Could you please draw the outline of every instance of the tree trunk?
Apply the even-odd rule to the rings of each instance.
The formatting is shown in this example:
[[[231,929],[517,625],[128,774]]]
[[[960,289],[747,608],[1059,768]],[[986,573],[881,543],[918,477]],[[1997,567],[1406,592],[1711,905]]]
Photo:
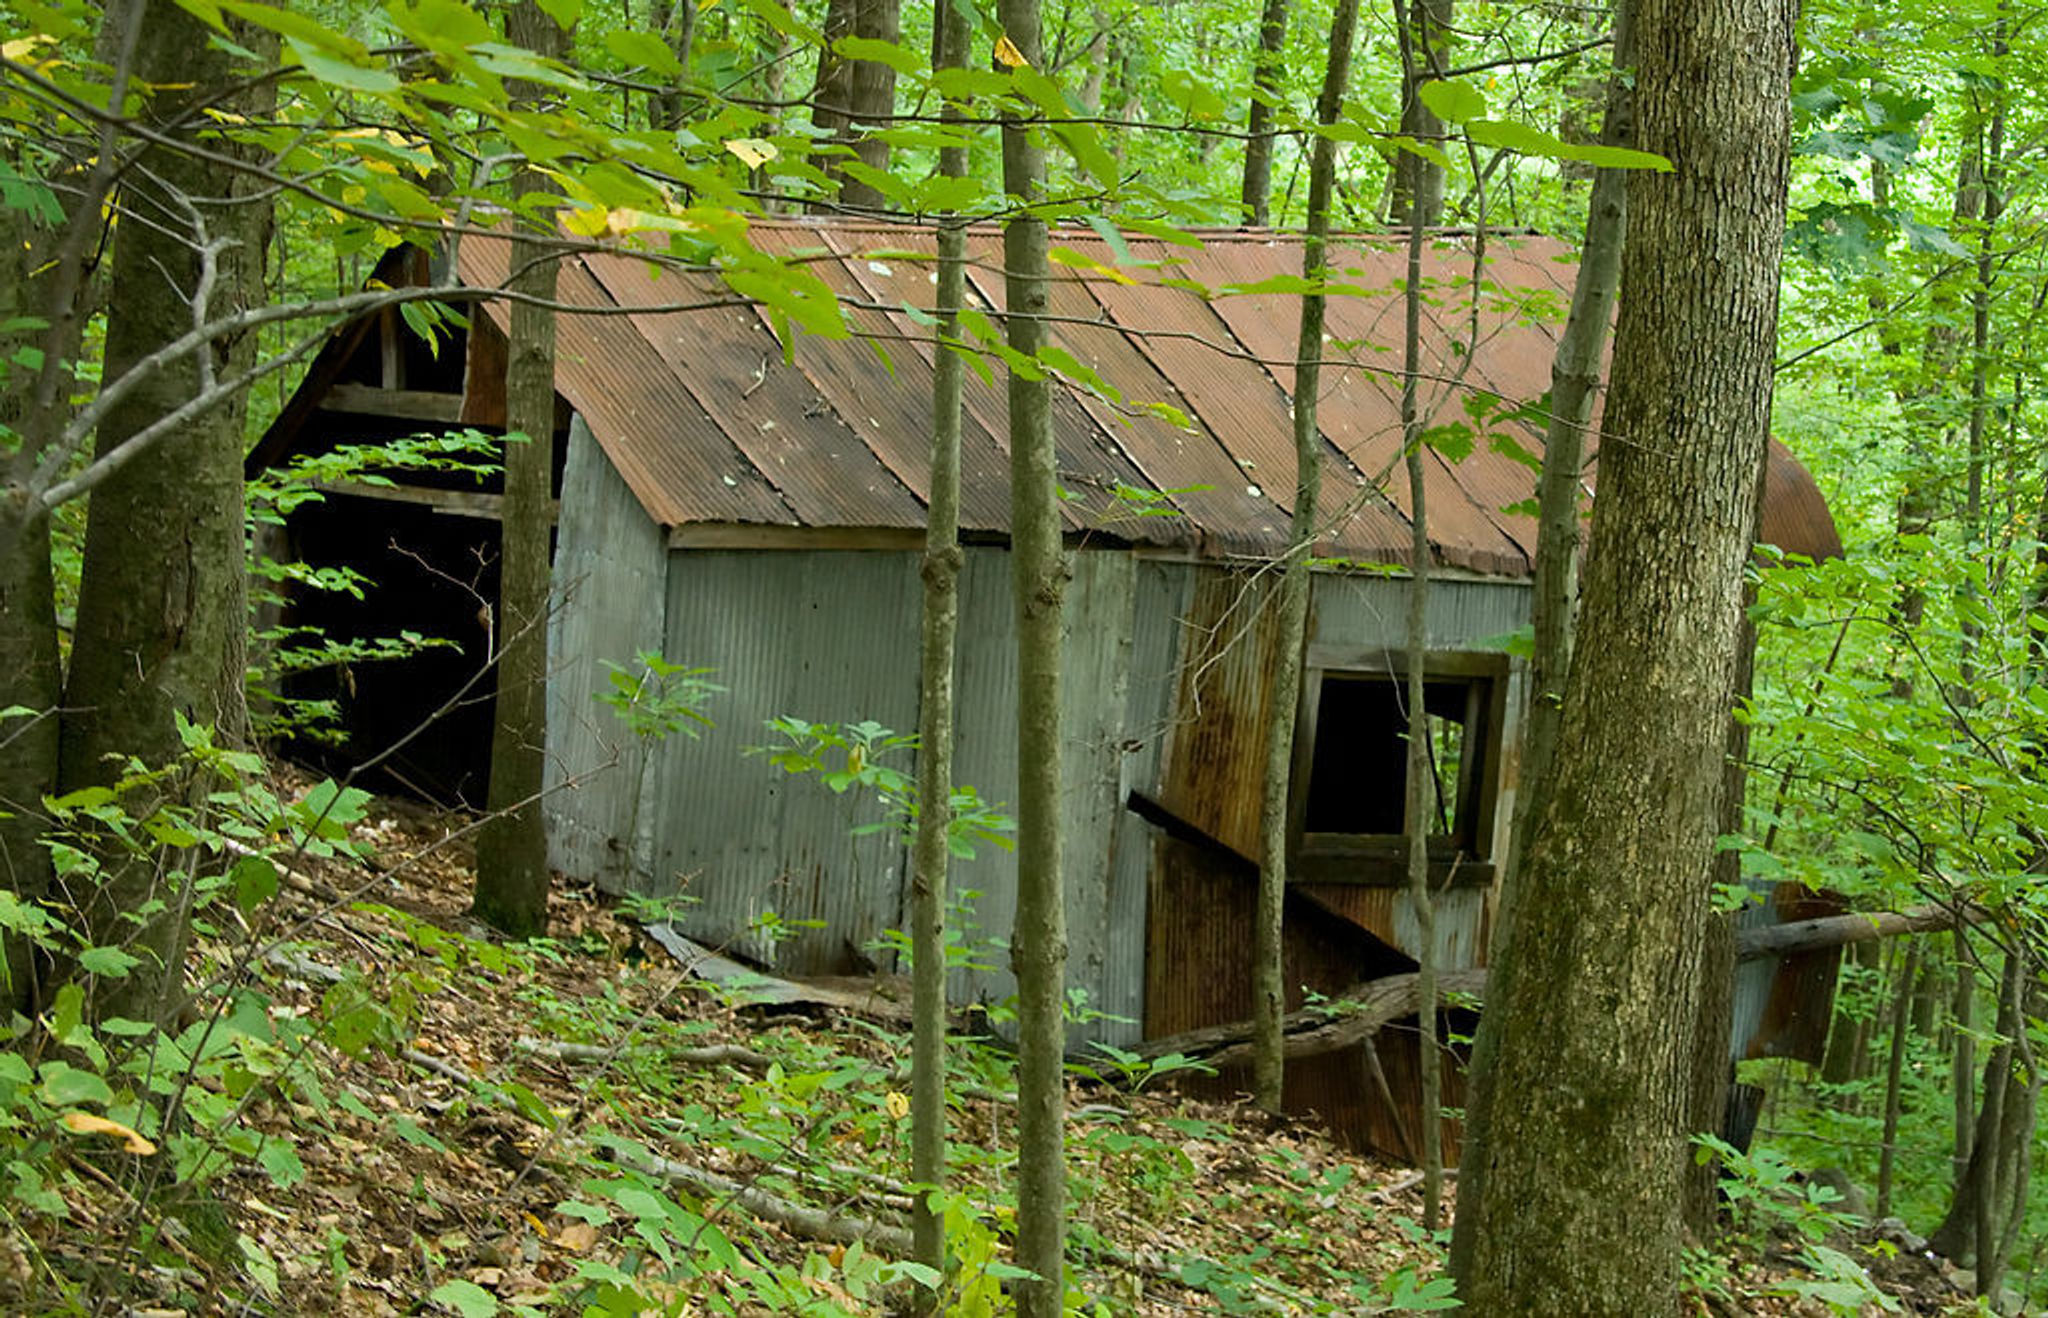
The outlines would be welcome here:
[[[1869,1074],[1869,1042],[1873,1013],[1859,1007],[1852,1009],[1845,1000],[1846,996],[1838,990],[1834,1012],[1820,1073],[1823,1082],[1830,1085],[1845,1085]],[[1875,940],[1854,944],[1849,953],[1850,959],[1856,966],[1875,972],[1881,958],[1882,948]]]
[[[497,676],[487,817],[478,834],[474,915],[512,938],[527,939],[546,933],[549,874],[541,794],[545,762],[547,651],[552,479],[555,418],[555,323],[552,309],[518,300],[511,305],[506,383],[508,432],[526,439],[505,444],[499,592],[496,614]],[[510,260],[514,289],[533,298],[553,299],[557,280],[555,234],[514,235]],[[524,0],[508,13],[509,40],[546,58],[560,58],[567,49],[566,33],[532,0]],[[521,197],[553,187],[539,171],[521,170],[514,189]],[[512,87],[516,104],[542,105],[544,89],[523,82]]]
[[[1525,846],[1528,827],[1547,791],[1573,643],[1586,437],[1598,396],[1615,302],[1626,223],[1627,170],[1602,169],[1595,172],[1571,308],[1553,360],[1551,398],[1538,491],[1539,531],[1532,594],[1533,640],[1513,851],[1517,857]],[[1611,77],[1601,145],[1629,148],[1634,143],[1628,4],[1616,5],[1614,36],[1615,76]],[[1513,887],[1511,864],[1506,890]]]
[[[59,752],[61,673],[48,515],[39,511],[23,516],[12,490],[0,494],[0,710],[18,708],[33,712],[0,720],[0,886],[26,904],[41,901],[51,890],[52,866],[42,838],[45,824],[42,798],[56,789]],[[9,934],[0,940],[7,983],[0,1009],[32,1014],[38,1002],[38,958],[30,941]]]
[[[895,70],[879,61],[845,59],[831,47],[842,35],[891,42],[898,41],[900,0],[829,0],[825,24],[826,45],[821,51],[812,97],[813,127],[828,135],[826,140],[837,147],[851,147],[860,162],[879,171],[887,171],[889,156],[888,142],[865,130],[887,122],[894,113]],[[846,175],[842,165],[846,155],[837,150],[821,152],[813,162],[836,183],[839,208],[879,211],[886,206],[882,193],[871,184]]]
[[[1454,9],[1453,0],[1395,0],[1395,14],[1403,70],[1401,134],[1440,152],[1444,149],[1444,123],[1423,103],[1418,90],[1425,82],[1440,79],[1446,66]],[[1390,222],[1426,228],[1441,224],[1444,203],[1445,173],[1442,163],[1413,151],[1401,151],[1396,155]]]
[[[1494,1035],[1492,1093],[1518,1095],[1516,1104],[1492,1103],[1470,1135],[1465,1165],[1482,1168],[1478,1196],[1463,1191],[1457,1230],[1474,1232],[1460,1293],[1477,1313],[1668,1314],[1678,1307],[1680,1201],[1714,836],[1717,832],[1744,573],[1755,522],[1756,482],[1768,429],[1785,195],[1793,3],[1647,0],[1633,11],[1640,145],[1674,162],[1676,172],[1631,178],[1621,313],[1576,671],[1565,699],[1560,742],[1577,753],[1558,762],[1552,797],[1533,829],[1507,953],[1497,962],[1480,1033]]]
[[[950,221],[940,226],[930,496],[924,560],[918,786],[919,817],[912,891],[913,997],[912,1180],[921,1187],[941,1187],[945,1177],[947,977],[945,927],[953,766],[955,648],[962,553],[958,543],[961,411],[965,360],[947,345],[957,340],[965,290],[965,230]],[[943,1215],[932,1210],[929,1191],[919,1191],[912,1208],[915,1260],[943,1274],[946,1254]],[[971,36],[964,13],[947,4],[934,20],[932,68],[965,68]],[[970,163],[966,147],[947,146],[940,153],[941,175],[966,178]],[[941,113],[949,123],[962,118],[960,108],[949,102]],[[920,1295],[921,1306],[929,1311],[938,1294]]]
[[[682,69],[673,86],[655,94],[651,99],[650,116],[653,128],[673,130],[681,127],[684,117],[683,94],[690,82],[689,67],[693,51],[698,11],[696,0],[655,0],[649,19],[668,43]]]
[[[1287,22],[1287,0],[1265,0],[1261,16],[1259,46],[1254,61],[1240,206],[1245,224],[1261,228],[1270,222],[1271,175],[1275,141],[1273,129],[1276,108],[1282,96],[1285,71],[1283,54]]]
[[[1911,1031],[1911,1009],[1916,989],[1922,950],[1919,940],[1914,940],[1909,947],[1896,990],[1887,1064],[1887,1078],[1884,1102],[1882,1143],[1876,1194],[1876,1217],[1880,1220],[1890,1215],[1896,1158],[1896,1144],[1901,1106],[1901,1089],[1905,1055]]]
[[[1952,1142],[1952,1183],[1959,1186],[1966,1174],[1974,1142],[1975,1105],[1974,1100],[1975,1063],[1974,1006],[1976,991],[1975,959],[1969,947],[1967,930],[1958,927],[1953,934],[1955,980],[1951,1005],[1951,1027],[1954,1033],[1951,1052],[1951,1074],[1953,1109]]]
[[[1321,440],[1317,412],[1326,298],[1313,292],[1302,297],[1292,407],[1293,434],[1297,469],[1288,548],[1278,602],[1277,671],[1273,674],[1260,821],[1261,869],[1256,911],[1253,986],[1255,1034],[1253,1093],[1255,1101],[1270,1113],[1282,1110],[1284,1078],[1281,1019],[1285,1009],[1283,923],[1290,824],[1291,774],[1312,577],[1309,565],[1314,543],[1321,474]],[[1325,276],[1330,201],[1335,175],[1335,141],[1319,135],[1312,149],[1308,222],[1303,249],[1303,276],[1313,285]],[[1333,16],[1328,64],[1318,107],[1319,123],[1334,124],[1341,110],[1355,38],[1357,0],[1342,0]]]
[[[1570,311],[1553,360],[1551,403],[1538,491],[1538,537],[1531,596],[1533,645],[1510,857],[1498,894],[1491,955],[1498,962],[1510,942],[1521,859],[1527,852],[1529,828],[1549,796],[1557,735],[1575,633],[1585,439],[1598,395],[1617,292],[1626,227],[1627,171],[1607,168],[1596,172]],[[1634,144],[1633,83],[1630,67],[1628,3],[1616,5],[1614,62],[1618,72],[1610,80],[1602,143],[1626,147]],[[1490,1096],[1492,1036],[1482,1031],[1475,1041],[1467,1093],[1468,1124],[1482,1124]],[[1451,1270],[1462,1276],[1474,1233],[1455,1232],[1451,1250]],[[1483,1171],[1467,1161],[1461,1172],[1461,1195],[1471,1200]]]
[[[247,623],[242,462],[246,394],[238,393],[143,451],[96,488],[89,509],[78,609],[60,736],[59,785],[64,790],[114,782],[127,757],[168,766],[184,749],[177,720],[212,729],[217,743],[237,745],[247,731],[243,683]],[[193,325],[198,302],[214,317],[261,301],[271,216],[269,192],[226,164],[159,147],[127,174],[116,204],[124,222],[114,251],[113,282],[122,292],[109,311],[101,378],[116,381]],[[94,1013],[152,1021],[177,992],[190,910],[189,862],[154,863],[108,855],[110,867],[95,891],[67,893],[95,944],[119,944],[143,960],[126,978],[93,982]],[[201,106],[261,117],[274,103],[275,83],[261,82],[221,103],[222,88],[241,72],[203,24],[172,4],[147,4],[139,18],[135,77],[155,90],[142,113],[165,133],[188,142],[206,133]],[[107,452],[200,393],[213,377],[245,370],[255,356],[253,333],[164,365],[109,410],[97,430],[98,453]],[[159,790],[204,792],[204,784],[173,784]],[[137,798],[128,807],[146,812],[153,802]]]
[[[1018,1264],[1035,1274],[1018,1285],[1019,1312],[1026,1318],[1054,1318],[1062,1312],[1065,1214],[1063,1017],[1066,947],[1060,820],[1061,641],[1064,591],[1069,572],[1062,545],[1057,460],[1051,417],[1051,380],[1010,371],[1008,381],[1013,576],[1018,650],[1018,778],[1017,903],[1012,935],[1012,962],[1019,990]],[[1020,212],[1003,227],[1008,345],[1017,353],[1032,358],[1046,345],[1049,296],[1048,232],[1043,218]],[[1001,129],[1003,187],[1009,196],[1035,203],[1044,192],[1045,152],[1024,122],[1005,116]],[[1023,61],[1036,69],[1043,61],[1039,0],[1000,0],[999,25]]]

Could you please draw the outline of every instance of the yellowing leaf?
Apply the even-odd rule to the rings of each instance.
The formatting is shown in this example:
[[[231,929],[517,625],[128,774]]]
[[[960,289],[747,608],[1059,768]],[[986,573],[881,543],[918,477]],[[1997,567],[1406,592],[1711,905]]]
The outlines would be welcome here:
[[[78,1111],[64,1113],[60,1120],[67,1129],[79,1134],[101,1134],[114,1136],[123,1140],[127,1152],[143,1156],[153,1155],[158,1150],[156,1145],[131,1127],[102,1117]]]
[[[611,217],[608,209],[600,206],[570,208],[562,218],[563,227],[570,232],[579,236],[592,237],[605,233],[609,227]]]
[[[898,1120],[905,1118],[910,1112],[910,1103],[907,1097],[901,1093],[892,1091],[885,1097],[885,1107],[892,1117]]]
[[[993,54],[998,61],[1010,68],[1029,67],[1028,62],[1020,50],[1007,35],[1007,33],[999,36],[994,47]]]
[[[49,34],[36,33],[18,39],[0,44],[0,56],[12,61],[22,61],[39,46],[52,43],[53,39]]]
[[[773,143],[762,139],[750,138],[727,140],[724,147],[749,168],[756,168],[777,158],[779,152]]]

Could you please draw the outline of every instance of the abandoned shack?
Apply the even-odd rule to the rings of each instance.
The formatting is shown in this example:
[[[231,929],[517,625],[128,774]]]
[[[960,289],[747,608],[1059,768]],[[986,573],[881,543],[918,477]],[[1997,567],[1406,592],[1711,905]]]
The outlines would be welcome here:
[[[1403,888],[1405,570],[1409,539],[1399,417],[1402,263],[1394,244],[1354,239],[1333,246],[1334,273],[1352,292],[1330,298],[1321,418],[1325,472],[1306,673],[1300,691],[1274,691],[1270,564],[1287,537],[1294,464],[1288,409],[1298,312],[1299,241],[1270,233],[1215,233],[1197,248],[1058,232],[1054,340],[1073,360],[1055,405],[1069,547],[1065,736],[1069,976],[1092,1014],[1075,1035],[1123,1044],[1247,1017],[1264,722],[1276,699],[1297,709],[1293,882],[1287,918],[1289,1004],[1413,967],[1416,929]],[[582,254],[561,265],[560,299],[607,314],[560,318],[557,541],[551,623],[547,818],[555,867],[613,891],[684,896],[681,931],[783,974],[837,974],[890,963],[872,940],[906,921],[908,851],[872,802],[782,774],[756,753],[774,717],[918,726],[920,579],[933,347],[914,309],[932,301],[929,231],[813,220],[755,222],[762,249],[800,254],[842,300],[854,339],[798,338],[788,360],[765,311],[746,305],[663,311],[724,290],[708,277],[663,276],[627,255]],[[1427,690],[1436,756],[1437,956],[1446,969],[1484,965],[1494,886],[1512,820],[1523,675],[1508,642],[1527,621],[1538,425],[1507,414],[1542,397],[1575,269],[1557,242],[1490,235],[1476,277],[1472,241],[1448,233],[1430,244],[1423,344],[1430,423],[1469,422],[1476,442],[1426,452],[1432,554]],[[382,752],[437,710],[441,720],[379,763],[391,781],[434,797],[479,799],[488,753],[488,602],[495,598],[495,495],[463,479],[421,472],[389,486],[337,485],[289,521],[292,550],[310,562],[353,564],[378,583],[366,596],[302,595],[293,619],[345,640],[416,632],[457,642],[301,688],[339,701],[355,759]],[[493,306],[435,355],[393,315],[338,330],[250,462],[263,467],[340,444],[463,425],[503,426],[504,312]],[[970,375],[964,419],[957,777],[994,803],[1013,796],[1014,677],[1002,380]],[[1357,1049],[1291,1063],[1287,1098],[1359,1143],[1406,1154],[1417,1111],[1374,1095],[1416,1093],[1414,1035],[1394,1031],[1378,1051],[1387,1088],[1366,1083]],[[597,698],[642,651],[708,670],[721,686],[701,736],[638,740]],[[1738,994],[1737,1056],[1799,1048],[1826,1019],[1834,964],[1749,970]],[[1840,553],[1829,512],[1810,476],[1774,444],[1761,538],[1809,558]],[[976,941],[1005,938],[1015,889],[1012,857],[986,846],[954,876]],[[1004,299],[997,234],[970,236],[969,299],[994,314]],[[1013,986],[1000,953],[953,974],[957,1001],[1000,1000]],[[500,283],[504,246],[469,238],[455,256],[465,283]],[[408,250],[386,261],[386,281],[425,279],[428,257]]]

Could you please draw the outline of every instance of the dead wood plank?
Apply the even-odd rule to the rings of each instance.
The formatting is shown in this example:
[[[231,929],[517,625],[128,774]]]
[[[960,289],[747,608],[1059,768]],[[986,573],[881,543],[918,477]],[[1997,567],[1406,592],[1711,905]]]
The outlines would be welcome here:
[[[320,401],[320,409],[327,411],[389,417],[453,425],[460,421],[464,400],[463,394],[393,388],[389,389],[357,384],[336,384]]]

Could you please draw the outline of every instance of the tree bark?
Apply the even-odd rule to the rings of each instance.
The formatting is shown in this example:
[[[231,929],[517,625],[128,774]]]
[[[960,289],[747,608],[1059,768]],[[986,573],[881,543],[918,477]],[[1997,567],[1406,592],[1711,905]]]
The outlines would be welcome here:
[[[650,15],[651,21],[668,43],[683,71],[677,78],[675,85],[657,93],[651,98],[650,113],[653,128],[672,130],[681,127],[684,118],[683,95],[690,81],[689,67],[693,51],[698,9],[697,0],[655,0]]]
[[[824,31],[827,45],[821,51],[813,95],[813,127],[829,135],[826,140],[838,147],[850,147],[860,162],[881,172],[888,169],[889,143],[864,129],[887,122],[894,113],[895,69],[878,61],[845,59],[831,47],[842,35],[891,42],[898,41],[900,0],[829,0]],[[872,184],[845,175],[843,151],[825,151],[813,162],[836,183],[839,208],[879,211],[885,208],[885,198]]]
[[[1326,298],[1312,291],[1302,298],[1292,406],[1292,427],[1297,468],[1288,547],[1278,599],[1277,671],[1272,675],[1272,695],[1265,741],[1266,760],[1260,820],[1261,869],[1256,911],[1253,975],[1255,1037],[1253,1090],[1255,1101],[1268,1112],[1281,1112],[1284,1082],[1280,1021],[1285,1008],[1283,924],[1290,824],[1291,773],[1311,588],[1311,567],[1321,475],[1321,440],[1317,412]],[[1313,284],[1325,276],[1330,201],[1335,177],[1335,141],[1319,135],[1312,149],[1307,229],[1303,247],[1303,276]],[[1355,38],[1357,0],[1342,0],[1333,16],[1326,76],[1318,103],[1318,123],[1334,124],[1341,110]]]
[[[1426,701],[1427,625],[1431,562],[1424,466],[1423,413],[1420,405],[1421,311],[1426,296],[1422,278],[1425,231],[1419,208],[1406,238],[1402,391],[1400,405],[1404,459],[1411,501],[1410,580],[1405,632],[1407,754],[1404,815],[1407,838],[1407,896],[1416,921],[1419,1011],[1418,1070],[1424,1230],[1437,1230],[1442,1194],[1441,1085],[1436,984],[1435,909],[1429,886],[1429,834],[1436,789],[1430,719]],[[1413,87],[1416,68],[1405,67],[1403,80]],[[1413,44],[1404,46],[1404,57],[1416,53]]]
[[[1896,989],[1887,1063],[1887,1073],[1883,1115],[1883,1129],[1875,1207],[1876,1217],[1880,1220],[1890,1215],[1896,1158],[1896,1144],[1901,1106],[1901,1087],[1906,1049],[1910,1034],[1911,1010],[1921,958],[1921,945],[1916,939],[1909,947]]]
[[[1786,178],[1792,1],[1646,0],[1633,11],[1640,145],[1673,161],[1675,172],[1632,177],[1620,321],[1576,671],[1565,699],[1560,742],[1577,753],[1558,762],[1553,796],[1533,828],[1509,944],[1496,966],[1480,1033],[1495,1036],[1491,1088],[1496,1097],[1469,1135],[1465,1165],[1481,1169],[1478,1195],[1462,1185],[1457,1231],[1474,1233],[1459,1288],[1469,1307],[1486,1314],[1671,1313],[1678,1307],[1680,1188],[1701,984],[1701,959],[1742,593],[1769,417]]]
[[[912,891],[913,997],[912,1180],[921,1187],[941,1187],[945,1178],[947,977],[945,929],[953,768],[955,647],[958,619],[958,580],[963,560],[958,541],[961,412],[965,362],[949,345],[958,339],[960,311],[965,301],[965,230],[949,218],[940,225],[930,495],[924,559],[919,748],[919,817]],[[915,1260],[940,1273],[946,1268],[943,1215],[931,1209],[929,1188],[914,1196],[912,1227]],[[932,68],[965,68],[971,36],[966,18],[957,6],[943,5],[934,20]],[[946,146],[940,151],[940,173],[948,177],[967,177],[970,162],[966,147]],[[962,119],[960,108],[949,101],[941,112],[949,124]],[[919,1296],[927,1311],[938,1301],[934,1291]]]
[[[247,731],[243,684],[247,632],[241,437],[247,397],[239,392],[148,448],[96,487],[89,510],[77,618],[60,733],[59,788],[112,783],[129,756],[154,766],[170,765],[183,751],[178,719],[212,729],[217,743],[237,745]],[[122,222],[114,253],[113,282],[122,292],[109,309],[102,379],[116,381],[191,328],[202,306],[212,317],[260,302],[271,218],[270,196],[246,174],[173,148],[156,148],[126,177],[116,203]],[[110,867],[94,891],[66,893],[94,943],[120,945],[143,960],[126,978],[93,981],[92,1011],[151,1021],[177,994],[192,896],[188,862],[153,863],[109,854]],[[142,113],[159,131],[186,142],[206,134],[201,105],[261,117],[274,102],[275,83],[261,82],[221,103],[222,88],[241,72],[204,25],[172,4],[142,6],[136,45],[136,79],[153,90]],[[253,362],[257,338],[244,334],[164,365],[108,410],[97,431],[97,452],[106,453],[205,390],[216,375],[233,375]],[[169,783],[152,790],[203,792],[203,784]],[[137,797],[128,807],[145,812],[154,802]]]
[[[474,915],[514,939],[534,938],[546,933],[549,874],[545,831],[540,799],[545,764],[547,640],[555,405],[555,323],[553,310],[522,300],[511,305],[506,387],[508,434],[524,435],[525,441],[505,443],[499,594],[496,614],[497,676],[487,817],[478,833]],[[551,212],[541,212],[542,233],[515,232],[510,259],[515,288],[531,297],[551,301],[557,284],[556,245]],[[524,0],[508,13],[508,39],[546,58],[561,59],[568,36],[533,0]],[[552,187],[538,170],[521,170],[514,189],[522,198]],[[544,103],[544,88],[522,82],[511,89],[516,102],[535,108]]]
[[[1418,91],[1425,82],[1441,78],[1445,66],[1454,11],[1453,0],[1395,0],[1395,15],[1403,70],[1401,134],[1427,146],[1443,151],[1444,124],[1422,100]],[[1390,214],[1392,224],[1430,228],[1441,223],[1444,204],[1445,174],[1443,164],[1411,150],[1396,155]]]
[[[1287,0],[1265,0],[1260,20],[1258,49],[1254,61],[1240,206],[1245,224],[1261,228],[1270,222],[1271,177],[1275,143],[1274,125],[1275,111],[1283,94],[1285,67],[1283,55],[1287,22]]]
[[[1064,589],[1069,574],[1062,543],[1049,377],[1029,378],[1013,370],[1008,375],[1013,587],[1018,636],[1018,778],[1017,903],[1012,935],[1012,960],[1019,992],[1018,1264],[1035,1274],[1017,1285],[1019,1312],[1026,1318],[1054,1318],[1062,1312],[1065,1217],[1063,1007],[1067,950],[1061,856],[1061,650]],[[1049,292],[1048,232],[1044,219],[1022,211],[1004,225],[1007,343],[1016,353],[1033,358],[1046,345]],[[1009,196],[1033,203],[1044,193],[1045,153],[1025,123],[1006,115],[1001,127],[1003,187]],[[999,25],[1024,62],[1037,68],[1043,61],[1039,0],[1000,0]]]

